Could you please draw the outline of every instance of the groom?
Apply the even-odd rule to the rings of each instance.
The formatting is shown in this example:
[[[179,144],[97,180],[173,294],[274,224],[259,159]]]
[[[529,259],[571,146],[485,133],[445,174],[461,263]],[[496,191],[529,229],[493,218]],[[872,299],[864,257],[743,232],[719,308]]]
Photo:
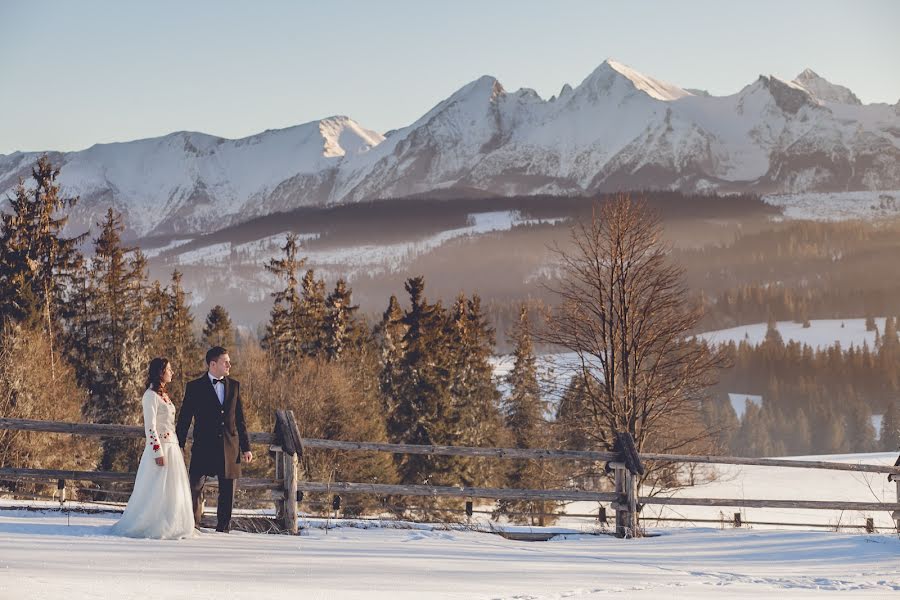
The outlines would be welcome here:
[[[252,459],[241,399],[239,382],[228,378],[231,366],[230,356],[225,348],[217,346],[210,349],[205,356],[209,371],[199,378],[187,383],[183,401],[176,428],[179,444],[183,450],[192,420],[194,425],[189,478],[193,504],[195,526],[199,527],[203,509],[202,494],[208,476],[216,476],[218,480],[217,532],[229,532],[230,527],[236,480],[241,476],[241,461],[249,463]]]

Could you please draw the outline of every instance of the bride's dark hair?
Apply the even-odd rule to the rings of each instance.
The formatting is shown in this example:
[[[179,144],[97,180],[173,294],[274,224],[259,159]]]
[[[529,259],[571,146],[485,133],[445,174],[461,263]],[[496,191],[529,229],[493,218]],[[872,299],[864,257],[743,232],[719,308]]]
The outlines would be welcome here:
[[[165,358],[158,357],[152,359],[149,364],[146,387],[160,394],[166,393],[166,385],[162,380],[163,374],[170,361]]]

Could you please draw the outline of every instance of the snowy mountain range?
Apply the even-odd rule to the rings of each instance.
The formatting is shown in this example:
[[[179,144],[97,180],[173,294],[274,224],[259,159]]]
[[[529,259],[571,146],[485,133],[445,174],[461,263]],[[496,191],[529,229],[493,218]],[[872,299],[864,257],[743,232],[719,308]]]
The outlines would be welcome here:
[[[125,143],[99,144],[78,152],[47,152],[61,169],[61,181],[67,193],[82,197],[72,217],[73,228],[83,228],[97,221],[110,205],[123,213],[131,236],[205,232],[263,215],[299,208],[432,193],[468,195],[590,194],[614,190],[659,188],[698,191],[781,193],[900,189],[900,104],[864,104],[847,88],[831,83],[808,69],[791,82],[764,75],[735,94],[720,97],[659,81],[608,59],[576,87],[564,86],[558,95],[545,100],[530,88],[508,93],[495,78],[486,76],[470,82],[408,126],[382,135],[343,115],[234,140],[189,131]],[[6,195],[42,153],[0,154],[0,194]]]

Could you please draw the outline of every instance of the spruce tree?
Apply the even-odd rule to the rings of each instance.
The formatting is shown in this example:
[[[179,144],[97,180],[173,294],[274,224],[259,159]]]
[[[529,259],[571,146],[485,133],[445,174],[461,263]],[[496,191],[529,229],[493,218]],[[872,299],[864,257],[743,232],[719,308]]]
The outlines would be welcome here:
[[[231,320],[226,310],[221,305],[217,305],[212,308],[207,316],[203,330],[204,341],[208,347],[221,346],[228,348],[234,344],[234,333]]]
[[[324,280],[316,280],[314,271],[310,269],[305,273],[301,283],[302,292],[297,317],[297,333],[301,350],[307,357],[322,357],[324,353],[326,330],[326,301]],[[349,297],[345,299],[349,302]]]
[[[857,400],[850,405],[847,415],[846,425],[847,435],[847,444],[851,452],[870,452],[874,450],[875,442],[875,429],[872,425],[871,413],[868,408],[861,401]]]
[[[68,238],[61,235],[68,219],[66,211],[77,204],[78,197],[63,197],[57,180],[60,171],[52,165],[48,157],[44,154],[32,169],[33,187],[26,187],[25,182],[20,179],[10,200],[10,210],[0,213],[0,314],[3,318],[19,322],[41,323],[50,344],[49,369],[54,374],[57,350],[55,340],[62,337],[58,322],[67,316],[67,293],[74,286],[76,273],[83,261],[79,246],[88,234]]]
[[[354,315],[359,307],[352,304],[352,291],[346,284],[345,280],[341,278],[337,282],[334,290],[325,300],[322,337],[325,357],[331,361],[340,359],[343,355],[348,342],[352,342],[354,337],[358,338],[359,334]]]
[[[165,315],[165,339],[169,342],[164,345],[163,356],[167,357],[172,364],[175,372],[170,387],[173,393],[173,399],[180,399],[182,393],[187,382],[201,373],[203,369],[202,353],[194,333],[194,318],[190,311],[187,295],[182,285],[182,273],[176,269],[172,274],[169,290],[168,306]]]
[[[505,421],[517,448],[547,448],[551,446],[545,416],[547,406],[541,395],[537,371],[537,364],[532,341],[527,308],[523,305],[511,337],[514,344],[513,367],[507,377],[509,395],[504,404]],[[509,486],[515,488],[540,489],[550,487],[553,478],[546,461],[513,460],[509,475]],[[546,525],[545,515],[558,507],[552,502],[536,500],[521,501],[499,501],[498,511],[503,514],[518,513],[528,513],[539,515],[530,519],[532,524]],[[525,522],[528,518],[528,514],[510,516],[514,522]]]
[[[561,446],[566,449],[577,450],[587,450],[592,448],[592,438],[587,434],[585,425],[588,421],[588,394],[584,378],[576,374],[571,379],[558,403],[555,422],[556,426],[556,432],[555,436]]]
[[[395,295],[391,295],[389,303],[375,332],[380,345],[380,359],[381,367],[379,379],[379,386],[388,422],[395,421],[394,414],[398,411],[403,371],[402,372],[406,349],[404,341],[407,327],[403,321],[404,314]]]
[[[445,327],[446,319],[445,312],[439,303],[429,304],[424,296],[424,278],[420,276],[406,280],[405,288],[410,297],[410,309],[404,314],[403,323],[407,330],[402,342],[406,350],[404,355],[397,387],[397,405],[388,422],[388,433],[394,442],[427,445],[448,443],[451,439],[449,418],[451,413],[450,376]],[[412,484],[454,484],[449,461],[444,457],[421,455],[400,455],[398,470],[402,482]]]
[[[493,368],[490,360],[493,354],[495,334],[481,308],[480,298],[475,294],[468,300],[461,294],[457,299],[450,313],[449,330],[447,336],[450,377],[451,408],[446,418],[450,427],[451,443],[466,446],[498,446],[504,429],[500,405],[500,396],[493,379]],[[497,474],[490,463],[476,459],[455,459],[453,463],[459,483],[466,485],[486,485],[494,483],[492,478]]]
[[[134,249],[123,247],[121,241],[122,223],[120,215],[109,209],[103,222],[98,224],[101,230],[94,242],[95,248],[85,302],[90,308],[83,322],[78,325],[86,332],[87,353],[91,362],[75,366],[82,383],[89,391],[90,395],[83,412],[90,421],[100,423],[135,424],[140,423],[144,373],[149,358],[140,337],[142,315],[139,296],[134,291],[140,287],[133,279],[143,277],[138,267],[128,256]],[[103,440],[100,470],[133,470],[140,455],[134,441],[118,438]]]
[[[299,270],[305,263],[305,258],[298,257],[299,247],[297,235],[290,232],[282,249],[283,258],[271,259],[265,267],[284,287],[272,293],[274,302],[263,340],[263,347],[278,364],[285,365],[296,358],[301,349],[299,326],[300,316],[300,299],[297,276]]]
[[[900,408],[897,401],[893,399],[888,401],[888,405],[883,415],[880,429],[879,440],[879,446],[882,451],[895,451],[900,449]]]

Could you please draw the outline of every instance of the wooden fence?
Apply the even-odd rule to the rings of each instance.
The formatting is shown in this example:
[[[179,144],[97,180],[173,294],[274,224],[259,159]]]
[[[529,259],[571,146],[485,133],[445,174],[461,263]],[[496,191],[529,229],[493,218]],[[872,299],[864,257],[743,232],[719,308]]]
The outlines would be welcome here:
[[[384,496],[454,497],[471,499],[558,500],[607,502],[616,513],[616,534],[621,537],[632,536],[637,530],[640,505],[787,508],[835,510],[889,511],[900,532],[900,457],[894,466],[777,459],[637,453],[629,435],[620,435],[614,452],[533,449],[432,446],[327,440],[302,438],[292,411],[276,411],[274,433],[254,432],[249,434],[251,444],[268,446],[275,463],[275,479],[241,478],[239,489],[272,490],[277,519],[284,531],[297,533],[297,505],[301,493],[321,493],[370,494]],[[316,450],[332,450],[445,456],[487,457],[505,460],[517,459],[538,460],[572,460],[605,462],[614,473],[615,489],[611,493],[568,489],[521,489],[379,484],[347,482],[315,482],[302,480],[298,459],[303,453]],[[657,496],[638,497],[637,483],[645,461],[763,466],[846,471],[883,474],[896,483],[898,500],[894,503],[726,498],[681,498]],[[143,427],[0,418],[0,430],[47,432],[87,436],[144,438]],[[72,481],[133,481],[134,473],[32,469],[2,466],[0,470],[0,478]]]

